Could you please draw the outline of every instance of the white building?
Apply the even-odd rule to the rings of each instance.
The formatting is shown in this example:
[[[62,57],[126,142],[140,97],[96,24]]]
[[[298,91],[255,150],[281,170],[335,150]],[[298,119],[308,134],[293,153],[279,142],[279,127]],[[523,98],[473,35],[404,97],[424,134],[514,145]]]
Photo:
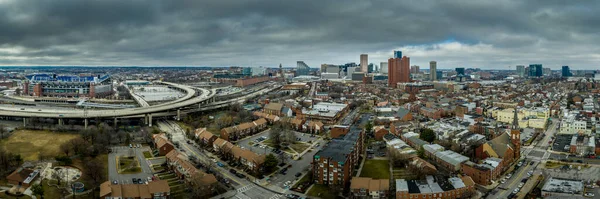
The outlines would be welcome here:
[[[588,135],[591,134],[591,129],[587,129],[587,122],[586,120],[578,119],[576,117],[577,112],[572,112],[570,113],[565,113],[565,114],[560,124],[559,134],[576,134],[582,131],[583,133]]]

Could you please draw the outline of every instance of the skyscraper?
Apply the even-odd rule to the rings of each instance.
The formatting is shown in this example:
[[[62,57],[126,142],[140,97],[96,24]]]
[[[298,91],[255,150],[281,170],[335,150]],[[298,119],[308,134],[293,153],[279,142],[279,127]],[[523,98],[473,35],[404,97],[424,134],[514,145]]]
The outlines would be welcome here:
[[[433,81],[437,81],[437,62],[435,61],[430,61],[430,80]]]
[[[302,61],[297,61],[296,76],[307,75],[308,75],[310,71],[310,67]]]
[[[532,77],[542,77],[543,75],[543,69],[541,64],[530,64],[529,67],[529,76]]]
[[[388,61],[388,86],[395,88],[397,83],[400,82],[410,82],[410,58],[405,56],[401,58],[394,57],[396,58],[390,58]],[[395,51],[395,55],[398,51]]]
[[[517,65],[516,67],[517,75],[520,77],[524,77],[525,75],[525,66],[523,65]]]
[[[402,51],[394,51],[394,57],[392,58],[402,58]]]
[[[416,65],[414,65],[410,67],[410,72],[413,73],[419,73],[420,69],[420,67]]]
[[[361,54],[360,57],[360,63],[361,71],[364,73],[368,73],[368,55],[366,54]]]
[[[572,74],[570,70],[569,66],[562,66],[562,76],[564,77],[568,77],[572,76]]]
[[[388,74],[388,63],[386,62],[380,62],[380,73],[387,74]]]

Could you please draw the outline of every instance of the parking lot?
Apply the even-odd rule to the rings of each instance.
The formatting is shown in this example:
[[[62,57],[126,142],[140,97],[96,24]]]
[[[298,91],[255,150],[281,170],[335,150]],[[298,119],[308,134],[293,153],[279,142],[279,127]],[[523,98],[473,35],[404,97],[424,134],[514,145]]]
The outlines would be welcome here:
[[[133,178],[138,179],[147,180],[148,178],[153,176],[153,172],[150,167],[149,162],[145,158],[143,154],[144,151],[151,151],[149,147],[131,148],[128,146],[113,146],[115,147],[110,147],[111,151],[108,155],[109,180],[112,182],[116,181],[120,184],[131,184]],[[117,157],[122,156],[130,156],[133,155],[140,165],[141,172],[133,174],[121,174],[117,172]]]
[[[555,139],[552,145],[552,149],[553,151],[564,152],[569,152],[569,148],[568,146],[570,145],[571,139],[574,136],[572,135],[568,135],[562,134],[560,135],[556,135]]]
[[[271,153],[275,155],[281,154],[278,151],[273,151],[273,148],[270,147],[263,144],[265,140],[269,139],[269,133],[270,129],[269,129],[239,141],[236,144],[244,148],[252,151],[258,154],[266,154]],[[302,143],[309,145],[313,143],[315,140],[319,139],[319,137],[308,134],[298,132],[294,131],[298,139],[297,142]],[[302,153],[302,151],[297,151],[297,153],[291,153],[291,150],[282,150],[281,153],[286,153],[292,157],[295,155]]]
[[[368,155],[367,156],[368,159],[371,159],[377,157],[385,157],[386,155],[387,149],[386,151],[386,146],[385,142],[381,141],[375,141],[377,142],[373,142],[368,145],[366,150]]]

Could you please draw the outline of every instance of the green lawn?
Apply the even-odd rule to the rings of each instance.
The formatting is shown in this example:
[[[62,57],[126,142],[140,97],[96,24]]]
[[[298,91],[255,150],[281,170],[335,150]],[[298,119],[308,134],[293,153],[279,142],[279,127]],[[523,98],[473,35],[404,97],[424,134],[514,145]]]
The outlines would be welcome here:
[[[331,188],[326,185],[316,184],[314,184],[307,194],[309,196],[318,197],[324,199],[334,199],[337,197],[332,193]]]
[[[389,161],[387,160],[376,160],[370,159],[372,160],[366,160],[360,174],[360,177],[370,177],[376,179],[389,179],[390,175],[389,168]]]
[[[151,153],[148,151],[144,151],[143,154],[145,158],[152,158],[153,157]]]

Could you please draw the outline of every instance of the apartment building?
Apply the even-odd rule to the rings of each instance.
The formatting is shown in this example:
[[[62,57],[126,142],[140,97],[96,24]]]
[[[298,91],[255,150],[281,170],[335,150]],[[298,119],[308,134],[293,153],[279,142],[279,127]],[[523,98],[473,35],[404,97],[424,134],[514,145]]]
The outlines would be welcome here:
[[[252,122],[241,123],[241,124],[221,129],[221,135],[220,133],[221,138],[222,138],[229,141],[229,140],[233,140],[234,141],[253,134],[257,133],[266,128],[267,124],[267,120],[265,118],[261,118]]]
[[[359,164],[359,159],[362,154],[364,154],[364,131],[357,125],[350,126],[346,134],[340,134],[339,137],[335,138],[320,151],[315,154],[313,158],[313,167],[312,171],[316,184],[339,185],[345,188],[349,188],[350,182],[355,166]],[[360,123],[366,123],[371,116],[366,114],[361,117]]]

